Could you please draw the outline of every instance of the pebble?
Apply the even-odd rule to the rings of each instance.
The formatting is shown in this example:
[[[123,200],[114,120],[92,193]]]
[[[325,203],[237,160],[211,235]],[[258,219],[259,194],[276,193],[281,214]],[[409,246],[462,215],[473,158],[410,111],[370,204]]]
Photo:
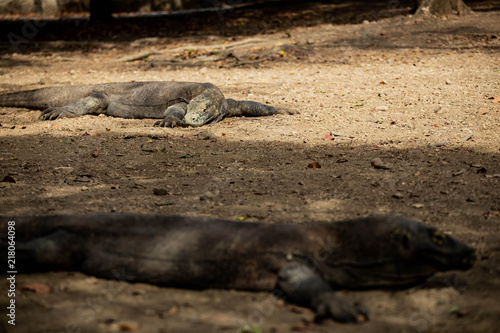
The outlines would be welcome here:
[[[335,136],[340,137],[338,136],[343,136],[343,134],[339,132],[333,131],[331,131],[330,134],[331,136]]]
[[[416,203],[411,206],[413,207],[419,209],[423,208],[424,206],[425,205],[420,203]]]
[[[169,192],[165,189],[158,188],[154,188],[153,191],[154,194],[160,196],[167,195],[168,193]]]
[[[380,158],[374,158],[371,160],[371,164],[374,168],[379,169],[390,169],[389,165],[385,164]]]
[[[207,201],[211,200],[215,197],[214,193],[213,193],[209,191],[206,192],[202,195],[200,196],[199,200],[202,201]]]
[[[469,140],[469,138],[470,140],[472,136],[473,135],[469,134],[468,135],[461,139],[462,140],[459,140],[464,142]]]
[[[397,199],[401,199],[404,198],[404,194],[400,192],[397,192],[393,194],[392,197]]]
[[[387,111],[389,108],[390,107],[384,106],[378,106],[374,109],[377,111]]]
[[[68,174],[74,171],[74,168],[72,167],[56,167],[53,169],[57,172],[60,172],[66,174]]]
[[[458,171],[452,173],[453,176],[458,176],[463,174],[463,172],[464,174],[466,170],[464,169],[462,169]]]
[[[216,140],[217,138],[217,136],[213,133],[209,131],[202,131],[198,133],[198,138],[201,140]]]

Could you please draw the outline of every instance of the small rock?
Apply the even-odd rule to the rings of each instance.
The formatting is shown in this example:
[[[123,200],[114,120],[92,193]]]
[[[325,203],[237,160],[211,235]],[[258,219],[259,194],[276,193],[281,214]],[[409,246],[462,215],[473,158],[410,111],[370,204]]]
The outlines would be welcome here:
[[[452,173],[453,176],[458,176],[464,174],[466,170],[464,169],[462,169],[458,171]]]
[[[154,188],[153,191],[154,194],[160,196],[167,195],[168,193],[169,192],[165,189],[158,188]]]
[[[472,136],[473,135],[469,134],[468,135],[461,139],[459,140],[463,142],[470,140]]]
[[[377,111],[387,111],[389,108],[386,106],[378,106],[374,109]]]
[[[198,138],[201,140],[216,140],[217,138],[217,136],[213,133],[209,131],[202,131],[198,133]]]
[[[334,131],[331,131],[330,134],[332,136],[338,136],[336,137],[344,136],[342,133]]]
[[[463,310],[459,310],[456,312],[456,316],[460,318],[467,316],[470,313],[469,310],[465,309],[461,309]]]
[[[212,192],[208,191],[206,192],[202,195],[200,196],[199,200],[202,201],[207,201],[212,200],[215,196]]]
[[[429,145],[432,147],[441,147],[446,145],[446,142],[444,141],[440,141],[442,142],[432,143]]]
[[[75,182],[90,182],[91,180],[92,179],[88,176],[82,175],[81,176],[77,176],[75,179]]]
[[[2,179],[2,182],[15,183],[16,183],[15,179],[12,177],[8,175],[6,176]]]
[[[393,194],[392,197],[397,199],[401,199],[405,197],[404,196],[403,193],[399,192],[397,192]]]
[[[371,164],[374,168],[379,169],[390,169],[389,165],[385,164],[380,158],[374,158],[371,160]]]
[[[419,209],[423,208],[424,206],[425,205],[420,203],[416,203],[411,206],[413,207]]]
[[[450,85],[451,83],[452,82],[448,79],[446,79],[445,82],[446,85]]]

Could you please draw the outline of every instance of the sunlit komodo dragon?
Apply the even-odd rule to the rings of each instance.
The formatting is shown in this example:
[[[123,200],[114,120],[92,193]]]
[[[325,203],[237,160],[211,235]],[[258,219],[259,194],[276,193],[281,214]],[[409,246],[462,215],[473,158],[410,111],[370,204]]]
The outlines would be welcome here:
[[[174,287],[199,289],[214,288],[260,291],[271,291],[286,299],[315,309],[317,318],[329,317],[342,322],[354,322],[369,319],[366,307],[350,303],[336,296],[334,289],[402,288],[425,282],[427,278],[439,271],[470,269],[475,259],[474,249],[432,227],[400,217],[375,217],[327,223],[283,224],[236,222],[204,217],[102,214],[98,215],[69,215],[26,217],[0,217],[0,251],[3,273],[8,272],[8,247],[11,241],[15,242],[15,267],[18,273],[55,270],[77,270],[102,278],[114,279],[123,272],[131,282],[141,282]],[[10,238],[13,229],[15,233],[15,239]]]
[[[43,110],[41,119],[52,120],[64,117],[74,117],[90,114],[94,115],[103,114],[110,116],[126,118],[147,118],[162,119],[154,125],[165,127],[184,126],[201,126],[205,124],[218,122],[226,117],[237,116],[265,116],[277,114],[295,114],[294,110],[283,108],[275,107],[251,101],[239,101],[225,98],[221,91],[214,85],[210,83],[178,82],[157,81],[159,82],[128,82],[73,86],[51,87],[11,93],[0,95],[0,106],[25,108],[39,110]]]

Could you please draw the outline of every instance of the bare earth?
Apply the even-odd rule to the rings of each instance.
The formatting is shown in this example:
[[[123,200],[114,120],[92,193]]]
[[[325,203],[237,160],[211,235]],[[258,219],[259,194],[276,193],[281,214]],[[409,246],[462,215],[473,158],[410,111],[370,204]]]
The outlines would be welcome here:
[[[500,12],[488,12],[465,17],[419,21],[401,17],[355,25],[318,25],[253,36],[230,38],[217,36],[182,39],[155,38],[125,43],[95,42],[83,52],[61,49],[50,43],[51,51],[5,54],[0,59],[0,88],[2,92],[56,85],[69,85],[123,81],[166,80],[211,82],[219,86],[227,98],[246,99],[299,109],[300,115],[257,118],[233,118],[200,128],[154,128],[155,119],[135,120],[91,116],[46,122],[38,121],[39,112],[9,108],[0,108],[0,179],[10,175],[16,183],[0,182],[0,214],[60,214],[102,212],[199,215],[273,223],[302,223],[337,220],[379,214],[399,214],[433,225],[477,248],[478,261],[471,271],[437,276],[431,285],[399,291],[339,291],[347,299],[363,301],[371,309],[371,321],[357,325],[344,325],[328,321],[320,325],[313,323],[312,311],[284,303],[266,293],[217,290],[198,291],[163,288],[137,283],[103,280],[72,272],[18,275],[16,299],[16,327],[7,324],[5,313],[0,322],[8,332],[291,332],[497,332],[500,325],[500,33]],[[114,61],[145,51],[152,52],[146,60]],[[7,284],[3,281],[0,308],[7,306]],[[377,169],[371,165],[372,158],[380,158],[387,168]],[[232,49],[232,56],[218,52],[225,47]]]

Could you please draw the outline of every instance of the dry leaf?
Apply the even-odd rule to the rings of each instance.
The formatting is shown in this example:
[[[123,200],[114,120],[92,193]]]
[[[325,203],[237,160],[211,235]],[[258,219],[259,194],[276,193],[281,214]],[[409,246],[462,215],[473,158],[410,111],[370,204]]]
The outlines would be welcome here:
[[[329,135],[330,134],[325,134],[324,136],[324,140],[332,140],[335,138]]]
[[[119,325],[120,332],[121,331],[134,331],[138,330],[139,327],[138,326],[136,323],[123,323]]]
[[[47,285],[42,283],[27,283],[29,284],[24,284],[20,285],[17,289],[21,291],[29,291],[42,294],[47,294],[51,292],[51,288]]]

